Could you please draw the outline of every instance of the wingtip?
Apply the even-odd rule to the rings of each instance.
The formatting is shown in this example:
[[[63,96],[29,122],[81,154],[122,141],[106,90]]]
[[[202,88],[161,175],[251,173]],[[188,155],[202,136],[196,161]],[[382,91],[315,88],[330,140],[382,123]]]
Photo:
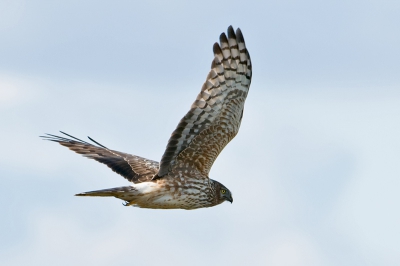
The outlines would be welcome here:
[[[52,135],[48,133],[44,133],[44,135],[40,135],[39,137],[44,138],[49,138],[54,137]]]
[[[108,148],[98,142],[91,138],[92,137],[87,136],[89,140],[90,140],[101,147],[106,148],[104,149],[108,149]]]
[[[238,42],[246,43],[245,42],[245,41],[242,33],[239,27],[236,31],[236,36],[238,40]]]
[[[232,26],[229,26],[228,29],[227,33],[228,31],[228,37],[231,38],[236,39],[236,35],[234,30]]]
[[[228,40],[226,35],[224,32],[220,34],[220,39],[219,37],[220,41],[221,46],[223,43],[228,43]]]
[[[214,55],[218,55],[222,57],[222,51],[220,46],[219,43],[215,42],[213,46],[213,51]]]

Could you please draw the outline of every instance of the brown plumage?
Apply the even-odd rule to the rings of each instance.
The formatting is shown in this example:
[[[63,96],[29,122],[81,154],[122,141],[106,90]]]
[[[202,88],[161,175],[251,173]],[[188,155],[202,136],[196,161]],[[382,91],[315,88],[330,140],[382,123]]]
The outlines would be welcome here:
[[[86,157],[105,164],[133,184],[128,186],[80,193],[76,196],[112,196],[126,201],[126,206],[135,206],[143,208],[164,209],[192,209],[215,206],[225,201],[233,201],[231,192],[220,183],[207,177],[214,162],[222,150],[235,136],[238,132],[243,114],[244,103],[250,86],[252,73],[251,61],[240,29],[234,31],[231,25],[228,29],[228,37],[223,32],[220,36],[220,42],[213,45],[214,57],[209,74],[200,92],[188,113],[181,120],[172,134],[160,163],[137,156],[111,150],[91,139],[96,145],[81,140],[61,132],[70,138],[47,134],[44,138],[58,143]]]

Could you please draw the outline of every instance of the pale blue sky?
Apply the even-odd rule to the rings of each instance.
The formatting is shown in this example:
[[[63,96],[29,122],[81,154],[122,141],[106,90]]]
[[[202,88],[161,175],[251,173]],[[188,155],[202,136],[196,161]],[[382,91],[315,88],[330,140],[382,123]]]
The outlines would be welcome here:
[[[0,185],[0,265],[197,265],[297,265],[400,265],[400,140],[400,31],[400,5],[398,1],[212,1],[193,2],[185,1],[0,1],[0,118],[1,124]],[[169,136],[198,93],[207,75],[212,59],[212,45],[229,25],[242,29],[253,63],[253,79],[240,132],[215,163],[210,176],[226,185],[233,193],[235,201],[212,208],[193,211],[173,210],[167,211],[126,208],[115,198],[73,198],[74,193],[129,184],[124,179],[99,163],[88,160],[54,143],[41,141],[37,136],[62,130],[80,138],[89,135],[107,147],[156,160],[160,159]]]

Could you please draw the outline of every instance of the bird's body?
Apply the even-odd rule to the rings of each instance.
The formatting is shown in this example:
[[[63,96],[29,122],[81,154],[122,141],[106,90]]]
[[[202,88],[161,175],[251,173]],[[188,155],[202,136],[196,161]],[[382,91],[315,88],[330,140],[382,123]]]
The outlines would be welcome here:
[[[142,208],[163,209],[194,209],[214,206],[223,202],[225,200],[215,196],[215,192],[221,185],[216,181],[202,178],[200,179],[192,178],[192,174],[188,179],[183,174],[181,178],[177,179],[173,172],[172,175],[168,175],[158,180],[139,183],[128,186],[107,189],[76,194],[79,196],[113,196],[121,199],[125,201],[125,206],[137,206]]]
[[[137,156],[116,151],[109,149],[90,138],[97,146],[61,132],[71,138],[62,137],[48,134],[45,138],[58,143],[84,156],[105,164],[133,184],[129,186],[113,188],[80,193],[76,196],[111,196],[124,200],[126,206],[157,209],[194,209],[214,206],[226,201],[233,201],[231,192],[220,183],[207,177],[214,162],[221,151],[235,136],[238,132],[243,114],[244,103],[247,95],[251,80],[251,61],[241,32],[238,28],[235,34],[231,25],[228,29],[228,37],[223,33],[220,37],[220,44],[215,43],[213,48],[215,56],[209,73],[200,93],[188,112],[182,119],[172,134],[160,163]]]

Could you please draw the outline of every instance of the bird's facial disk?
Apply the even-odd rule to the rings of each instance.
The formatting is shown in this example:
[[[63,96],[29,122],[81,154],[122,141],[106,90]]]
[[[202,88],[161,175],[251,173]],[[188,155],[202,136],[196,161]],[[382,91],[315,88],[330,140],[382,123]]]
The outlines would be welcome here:
[[[227,188],[223,187],[221,187],[220,192],[221,197],[225,200],[230,202],[233,203],[233,198],[231,193]]]

